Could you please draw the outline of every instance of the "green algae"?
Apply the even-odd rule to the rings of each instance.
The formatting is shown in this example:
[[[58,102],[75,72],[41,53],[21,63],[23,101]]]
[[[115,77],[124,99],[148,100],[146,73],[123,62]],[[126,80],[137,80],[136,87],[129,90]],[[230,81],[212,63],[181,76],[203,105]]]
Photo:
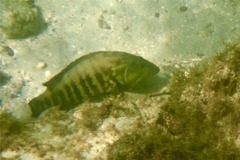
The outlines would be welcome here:
[[[188,160],[193,159],[199,160],[204,159],[238,159],[240,156],[240,148],[237,139],[239,138],[240,114],[240,81],[240,45],[229,46],[225,51],[214,56],[211,60],[205,61],[191,68],[189,72],[179,70],[174,73],[172,81],[169,88],[171,95],[168,100],[159,110],[159,116],[156,122],[146,127],[137,128],[126,134],[110,146],[109,151],[108,159],[116,160],[127,159],[158,159],[169,160],[184,159]]]
[[[24,124],[19,121],[9,113],[7,112],[2,112],[0,115],[0,152],[6,149],[15,143],[16,141],[15,139],[17,135],[19,135],[21,133],[24,126]]]
[[[47,24],[44,20],[41,10],[38,6],[36,6],[33,0],[0,0],[0,4],[3,11],[2,10],[0,21],[0,28],[8,39],[17,39],[26,38],[32,36],[37,35],[47,28]]]

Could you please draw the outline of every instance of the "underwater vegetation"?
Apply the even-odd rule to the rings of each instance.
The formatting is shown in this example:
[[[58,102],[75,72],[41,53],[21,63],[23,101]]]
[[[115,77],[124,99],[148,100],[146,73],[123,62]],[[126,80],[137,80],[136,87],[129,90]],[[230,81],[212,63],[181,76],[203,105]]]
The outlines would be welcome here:
[[[24,126],[20,121],[15,118],[9,113],[5,112],[2,112],[0,115],[0,148],[0,152],[5,149],[12,145],[14,140],[15,136],[19,134]]]
[[[125,160],[140,159],[157,160],[161,159],[166,160],[187,159],[185,160],[220,159],[238,160],[240,156],[240,137],[239,133],[240,129],[240,62],[240,45],[228,45],[226,50],[192,67],[188,70],[182,68],[174,72],[168,88],[170,95],[164,96],[134,95],[123,93],[106,97],[101,102],[95,103],[86,102],[67,112],[60,110],[55,106],[47,110],[40,116],[37,119],[33,118],[26,122],[21,122],[8,113],[0,111],[0,158],[25,159],[21,157],[27,156],[30,159],[94,159]]]
[[[47,28],[47,24],[44,20],[42,15],[41,10],[37,5],[36,7],[34,0],[0,0],[0,5],[1,5],[3,10],[1,14],[2,14],[0,20],[0,28],[6,36],[7,38],[11,39],[15,39],[26,38],[30,36],[36,35],[40,33]]]
[[[174,73],[169,89],[171,94],[169,98],[159,110],[159,116],[156,122],[146,127],[137,128],[128,133],[116,141],[110,146],[108,158],[112,160],[133,159],[153,159],[172,160],[183,159],[188,160],[193,159],[197,160],[208,159],[228,159],[235,160],[239,159],[240,155],[239,133],[240,129],[240,45],[229,46],[224,52],[218,54],[211,59],[197,65],[188,72],[179,70]]]
[[[153,76],[159,72],[159,68],[155,65],[139,56],[136,56],[125,52],[113,51],[97,51],[99,52],[94,52],[81,57],[73,62],[47,82],[42,85],[47,86],[47,90],[43,93],[29,102],[33,117],[38,117],[42,112],[51,107],[60,105],[60,109],[69,110],[75,107],[81,103],[85,100],[93,100],[97,99],[102,96],[108,94],[113,94],[118,93],[132,87],[140,81]]]
[[[107,131],[100,129],[106,119],[112,116],[117,118],[126,115],[130,116],[137,115],[138,111],[130,108],[128,100],[130,98],[119,94],[118,96],[111,96],[106,99],[104,99],[102,103],[85,103],[75,109],[68,112],[62,111],[55,107],[45,111],[43,115],[36,119],[25,122],[21,122],[8,113],[4,112],[0,113],[0,122],[5,124],[0,126],[0,142],[1,146],[0,154],[0,158],[10,157],[13,159],[20,159],[25,153],[33,159],[35,158],[52,159],[58,157],[57,159],[88,159],[82,153],[90,150],[93,144],[89,144],[86,141],[87,138],[94,139],[100,134],[106,135],[106,138],[96,138],[100,142],[106,140],[109,138]],[[118,132],[113,126],[111,132]],[[102,146],[101,142],[99,146]]]

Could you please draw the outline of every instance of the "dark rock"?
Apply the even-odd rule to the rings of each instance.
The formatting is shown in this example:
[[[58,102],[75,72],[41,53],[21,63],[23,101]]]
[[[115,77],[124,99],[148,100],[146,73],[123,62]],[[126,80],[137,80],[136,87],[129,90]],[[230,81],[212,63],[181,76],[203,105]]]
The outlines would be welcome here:
[[[0,72],[0,86],[3,86],[4,85],[10,80],[11,76],[10,76],[5,73],[1,71]]]

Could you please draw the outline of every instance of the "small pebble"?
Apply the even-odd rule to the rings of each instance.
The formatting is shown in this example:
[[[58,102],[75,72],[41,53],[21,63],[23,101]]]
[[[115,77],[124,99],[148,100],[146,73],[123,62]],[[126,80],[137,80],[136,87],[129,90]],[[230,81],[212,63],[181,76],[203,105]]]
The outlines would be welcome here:
[[[200,58],[194,58],[190,60],[193,62],[199,62],[203,60]]]
[[[51,76],[51,71],[47,70],[46,72],[45,70],[45,76],[46,78],[50,78]]]
[[[199,53],[199,51],[196,55],[200,58],[202,58],[204,55],[204,53]]]
[[[46,68],[47,66],[48,65],[44,62],[39,62],[37,65],[37,69],[40,69],[41,70]]]
[[[14,50],[8,46],[3,46],[2,49],[2,51],[6,53],[6,54],[10,56],[14,56],[15,54]]]
[[[129,27],[128,25],[124,27],[124,31],[126,31],[130,28]]]
[[[99,18],[101,19],[98,19],[98,24],[101,29],[109,29],[110,31],[111,27],[103,18]]]
[[[181,6],[179,10],[182,12],[188,11],[186,10],[188,9],[187,6]]]
[[[7,150],[1,153],[1,157],[8,159],[15,159],[18,155],[19,154],[15,151]]]

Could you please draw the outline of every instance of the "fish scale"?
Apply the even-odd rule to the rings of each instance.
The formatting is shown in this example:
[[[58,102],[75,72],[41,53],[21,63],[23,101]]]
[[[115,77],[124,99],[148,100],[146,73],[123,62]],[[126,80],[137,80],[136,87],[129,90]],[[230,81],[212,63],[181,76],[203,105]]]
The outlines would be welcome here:
[[[48,88],[44,92],[30,101],[29,104],[33,117],[37,117],[44,111],[49,108],[54,106],[58,106],[62,109],[68,110],[73,108],[85,101],[91,101],[95,99],[103,96],[107,94],[118,93],[132,87],[140,81],[152,76],[159,72],[159,68],[155,65],[139,56],[133,55],[125,52],[113,51],[98,51],[86,55],[79,58],[73,62],[47,82],[42,84]]]

